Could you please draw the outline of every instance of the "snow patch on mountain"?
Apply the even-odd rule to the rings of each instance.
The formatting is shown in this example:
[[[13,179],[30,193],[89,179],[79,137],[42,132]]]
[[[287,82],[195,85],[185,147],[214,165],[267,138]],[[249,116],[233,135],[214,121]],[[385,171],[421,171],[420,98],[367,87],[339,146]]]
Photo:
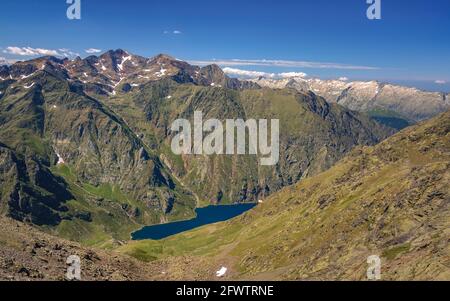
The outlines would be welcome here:
[[[224,274],[226,274],[228,269],[225,267],[221,267],[221,269],[216,272],[216,276],[218,277],[222,277],[226,275]]]
[[[165,75],[167,71],[167,69],[164,69],[162,66],[160,70],[160,71],[155,73],[156,76],[161,77],[165,76]]]
[[[331,103],[337,103],[352,110],[363,112],[370,112],[376,110],[382,110],[394,112],[411,121],[419,121],[430,118],[440,113],[450,109],[450,103],[446,100],[448,96],[445,93],[422,91],[416,88],[407,87],[373,81],[356,81],[350,82],[342,80],[323,80],[315,78],[302,78],[278,79],[260,77],[255,79],[249,80],[263,87],[276,88],[274,89],[292,88],[304,92],[311,91],[324,98]]]
[[[125,62],[127,62],[127,61],[132,59],[132,56],[128,56],[123,58],[121,63],[117,65],[119,71],[123,71],[123,70],[124,66],[123,68]]]
[[[61,155],[56,151],[55,152],[56,156],[57,154],[58,160],[57,165],[65,164],[65,162]]]

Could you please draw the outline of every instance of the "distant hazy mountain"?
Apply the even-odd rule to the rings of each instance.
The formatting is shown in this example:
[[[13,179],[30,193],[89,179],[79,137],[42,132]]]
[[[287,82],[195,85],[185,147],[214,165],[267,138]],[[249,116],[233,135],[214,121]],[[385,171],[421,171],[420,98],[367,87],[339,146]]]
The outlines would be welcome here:
[[[96,56],[71,60],[45,57],[0,67],[0,212],[18,219],[45,226],[62,236],[91,244],[105,242],[111,238],[128,239],[130,232],[142,225],[192,217],[194,208],[212,203],[229,203],[255,201],[299,180],[327,169],[357,145],[373,145],[394,132],[364,115],[327,102],[313,93],[262,88],[255,83],[228,78],[219,67],[213,65],[200,68],[164,55],[148,58],[137,56],[122,50],[115,50]],[[280,161],[275,167],[259,166],[257,156],[175,156],[171,150],[171,123],[180,117],[191,119],[195,110],[202,111],[205,118],[232,119],[280,118]]]
[[[428,92],[413,88],[372,81],[364,82],[360,81],[354,82],[349,82],[337,80],[328,80],[295,78],[275,80],[260,77],[260,78],[251,80],[261,86],[276,88],[292,88],[302,91],[312,90],[315,94],[324,97],[327,101],[340,104],[352,110],[368,113],[378,120],[396,128],[402,128],[411,123],[430,118],[450,108],[450,95],[436,92]]]

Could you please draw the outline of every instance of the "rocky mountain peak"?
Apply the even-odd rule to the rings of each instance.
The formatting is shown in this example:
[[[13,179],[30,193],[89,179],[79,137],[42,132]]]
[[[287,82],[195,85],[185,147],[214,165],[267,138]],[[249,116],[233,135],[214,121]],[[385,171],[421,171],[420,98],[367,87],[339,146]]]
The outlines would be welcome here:
[[[202,72],[207,72],[211,74],[221,76],[221,77],[225,75],[225,74],[221,68],[216,64],[210,64],[212,65],[208,65],[202,68]]]
[[[116,93],[128,93],[131,89],[152,81],[156,81],[166,78],[170,78],[179,83],[190,83],[195,85],[221,87],[233,89],[254,88],[260,88],[256,84],[229,78],[218,65],[212,65],[201,68],[162,53],[150,58],[147,58],[132,54],[122,49],[107,51],[99,56],[93,55],[83,58],[78,57],[72,60],[46,56],[23,62],[18,62],[10,66],[3,66],[0,71],[0,80],[25,80],[34,73],[40,70],[46,70],[74,82],[88,94],[92,93],[98,95],[116,95]],[[33,83],[23,82],[23,86]]]
[[[109,57],[110,58],[119,59],[125,56],[128,56],[128,52],[122,49],[118,49],[114,50],[109,50],[100,56],[100,58],[105,58]]]
[[[200,73],[212,83],[222,85],[226,82],[228,78],[221,68],[217,65],[216,64],[212,64],[201,68]]]
[[[161,63],[168,63],[176,61],[177,60],[173,57],[167,54],[160,53],[152,58],[151,61]]]

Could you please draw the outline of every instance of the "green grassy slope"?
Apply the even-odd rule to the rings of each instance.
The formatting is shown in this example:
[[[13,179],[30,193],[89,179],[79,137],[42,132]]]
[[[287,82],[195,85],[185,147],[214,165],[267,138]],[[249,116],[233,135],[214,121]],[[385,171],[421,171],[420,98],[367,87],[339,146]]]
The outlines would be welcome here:
[[[127,81],[136,79],[128,77],[110,93],[103,92],[101,83],[96,89],[88,89],[84,82],[68,76],[61,61],[52,58],[42,69],[43,60],[22,64],[36,70],[27,76],[3,83],[0,105],[0,142],[6,146],[2,151],[0,178],[2,182],[0,208],[2,213],[22,221],[33,223],[54,234],[91,245],[111,247],[129,238],[129,233],[141,226],[194,217],[194,207],[218,203],[255,202],[303,178],[325,170],[356,145],[371,145],[390,135],[392,131],[379,125],[363,115],[346,110],[310,93],[300,93],[293,90],[273,90],[238,84],[236,80],[229,81],[219,67],[204,70],[216,79],[222,78],[224,86],[196,85],[186,77],[170,76],[131,85]],[[172,121],[179,118],[191,119],[195,110],[203,111],[204,118],[233,119],[280,119],[280,164],[270,167],[261,166],[257,157],[248,155],[218,156],[176,156],[170,149]]]
[[[302,93],[292,90],[251,89],[233,90],[217,87],[196,86],[191,84],[179,84],[170,79],[164,79],[159,81],[145,84],[113,97],[106,97],[101,100],[120,115],[129,125],[159,156],[177,178],[197,196],[200,204],[205,205],[212,203],[229,203],[258,200],[265,197],[287,185],[293,184],[302,178],[318,173],[328,168],[356,145],[373,145],[394,132],[379,125],[366,116],[346,110],[338,105],[330,105],[320,98],[311,93]],[[194,111],[202,111],[204,120],[214,118],[223,122],[227,119],[280,119],[280,163],[274,167],[260,166],[258,157],[245,155],[223,156],[175,156],[170,149],[171,138],[175,135],[170,130],[172,122],[180,117],[192,120]]]
[[[2,213],[23,221],[31,222],[52,233],[88,244],[111,244],[118,240],[128,240],[130,232],[142,226],[168,220],[188,218],[193,216],[196,203],[194,197],[177,182],[152,150],[130,129],[126,123],[107,106],[82,92],[64,78],[46,71],[38,71],[24,83],[12,82],[0,101],[0,140],[2,144],[0,165],[1,199],[0,205]],[[64,158],[65,163],[57,165],[59,155]]]
[[[374,147],[357,148],[328,171],[304,180],[273,195],[265,202],[246,214],[231,221],[207,226],[159,241],[146,241],[132,242],[120,248],[122,252],[143,260],[171,260],[180,256],[198,258],[209,272],[199,279],[214,279],[214,268],[226,263],[230,270],[229,279],[365,279],[367,266],[366,260],[369,255],[379,255],[382,259],[382,278],[386,279],[450,279],[449,258],[450,188],[450,111],[427,122],[408,128]],[[189,278],[191,274],[187,268],[183,278]]]

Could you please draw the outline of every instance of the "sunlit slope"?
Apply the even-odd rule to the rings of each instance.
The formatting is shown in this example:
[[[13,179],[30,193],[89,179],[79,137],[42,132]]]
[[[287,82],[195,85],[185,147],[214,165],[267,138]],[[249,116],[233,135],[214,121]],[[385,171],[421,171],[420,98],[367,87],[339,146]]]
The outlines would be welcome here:
[[[365,115],[347,110],[337,104],[329,104],[323,99],[311,93],[301,93],[294,90],[251,89],[233,90],[216,87],[195,86],[190,84],[180,84],[168,79],[146,84],[122,96],[105,100],[111,108],[126,120],[135,133],[144,136],[143,140],[149,145],[156,145],[162,161],[168,166],[174,175],[199,197],[201,205],[256,201],[298,181],[302,178],[316,174],[327,169],[357,145],[374,145],[395,132],[378,124]],[[170,147],[173,138],[176,132],[170,130],[173,121],[181,117],[193,121],[194,110],[203,112],[203,120],[218,119],[224,123],[228,119],[269,119],[279,119],[280,154],[278,164],[274,166],[262,166],[259,162],[260,157],[252,155],[215,155],[179,156],[174,154]]]
[[[314,94],[287,90],[262,89],[256,84],[229,78],[216,64],[200,68],[164,55],[146,59],[119,49],[102,55],[73,60],[44,57],[0,67],[0,214],[33,224],[50,233],[88,245],[108,247],[129,239],[131,232],[147,225],[192,218],[196,207],[220,203],[255,202],[305,177],[313,175],[327,169],[357,145],[373,145],[392,134],[393,130],[380,125],[366,115],[353,112],[335,104],[330,104]],[[171,143],[177,132],[171,130],[172,123],[179,118],[193,119],[194,111],[201,111],[205,119],[280,119],[280,152],[279,165],[262,167],[254,155],[214,155],[178,156],[171,150]]]
[[[181,256],[194,259],[206,266],[202,275],[192,275],[193,267],[186,266],[182,272],[177,269],[174,278],[214,278],[215,268],[227,263],[230,272],[227,277],[237,279],[365,279],[368,255],[379,255],[382,260],[382,279],[450,279],[450,263],[449,259],[450,219],[449,207],[450,195],[450,111],[427,122],[408,128],[374,147],[357,148],[331,169],[314,177],[306,179],[275,194],[258,207],[244,215],[228,222],[208,226],[160,241],[148,241],[134,242],[122,247],[120,251],[147,261],[159,259],[164,261]]]

